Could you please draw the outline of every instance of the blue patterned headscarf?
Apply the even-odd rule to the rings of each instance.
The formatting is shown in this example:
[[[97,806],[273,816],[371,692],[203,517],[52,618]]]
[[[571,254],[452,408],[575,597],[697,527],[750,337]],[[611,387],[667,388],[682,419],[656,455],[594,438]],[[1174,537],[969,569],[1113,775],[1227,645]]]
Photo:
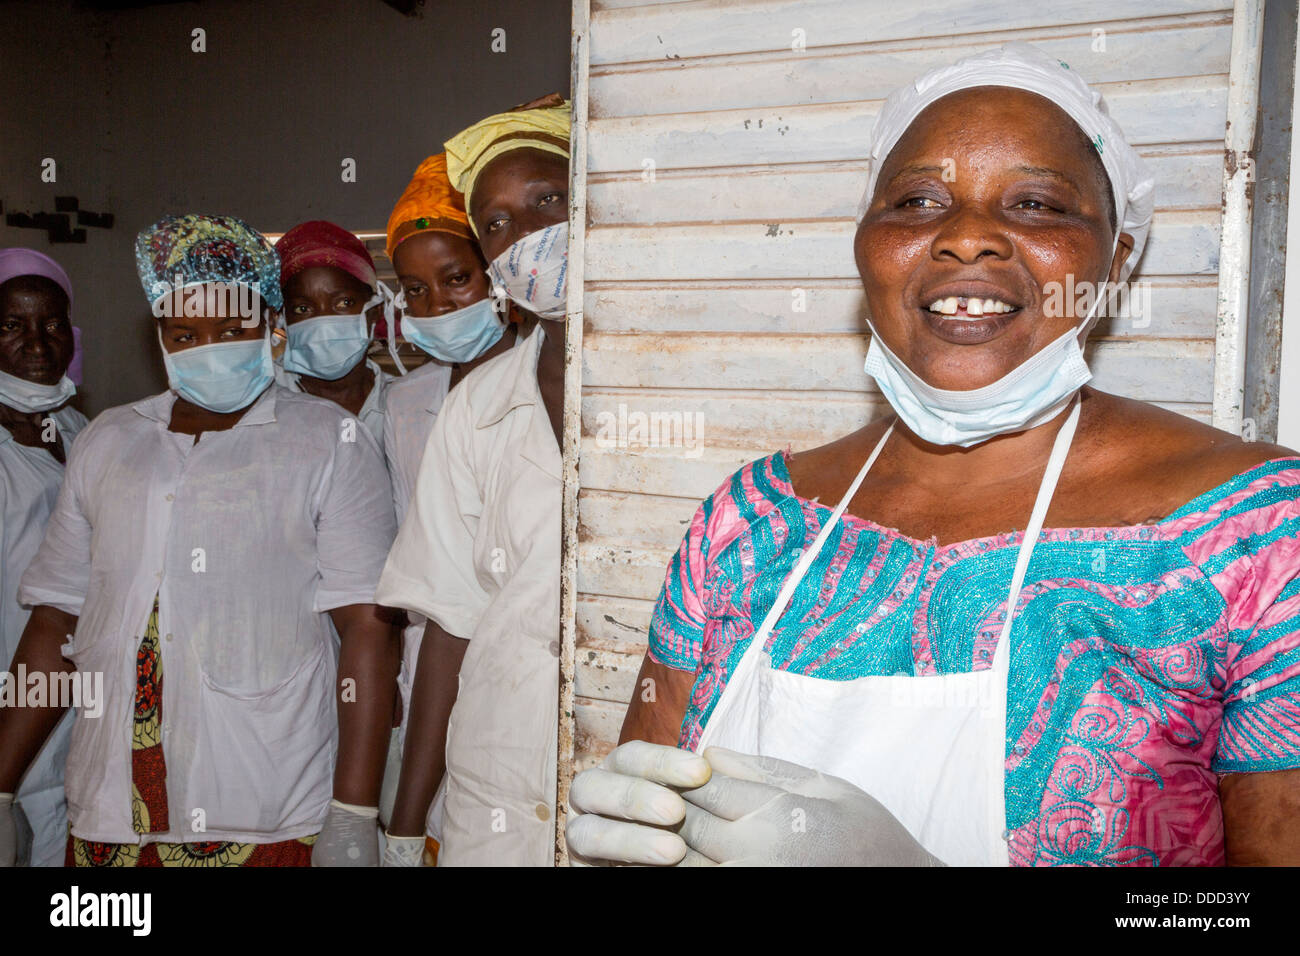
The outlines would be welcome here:
[[[264,236],[236,217],[192,215],[166,217],[137,235],[135,251],[137,268],[143,288],[151,303],[181,288],[215,282],[247,286],[258,292],[266,305],[278,311],[282,306],[279,256]]]

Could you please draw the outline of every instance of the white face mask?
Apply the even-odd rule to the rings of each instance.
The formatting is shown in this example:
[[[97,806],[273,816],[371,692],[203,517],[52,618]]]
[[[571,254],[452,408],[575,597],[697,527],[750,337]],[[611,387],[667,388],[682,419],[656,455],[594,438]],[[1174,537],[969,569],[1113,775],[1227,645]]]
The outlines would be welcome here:
[[[980,388],[966,391],[939,389],[924,381],[886,347],[874,328],[864,370],[873,377],[900,419],[920,438],[933,444],[969,447],[999,435],[1028,429],[1051,420],[1067,406],[1072,396],[1092,378],[1078,339],[1103,300],[1107,282],[1103,284],[1086,316],[1075,326],[996,381]],[[1108,263],[1113,260],[1119,237],[1118,231]]]
[[[531,233],[514,243],[490,263],[489,274],[495,287],[523,308],[545,319],[563,320],[566,313],[567,279],[568,225],[566,221]]]
[[[59,407],[68,401],[76,393],[76,386],[66,374],[54,385],[45,385],[0,372],[0,402],[19,411],[33,413],[46,411]]]

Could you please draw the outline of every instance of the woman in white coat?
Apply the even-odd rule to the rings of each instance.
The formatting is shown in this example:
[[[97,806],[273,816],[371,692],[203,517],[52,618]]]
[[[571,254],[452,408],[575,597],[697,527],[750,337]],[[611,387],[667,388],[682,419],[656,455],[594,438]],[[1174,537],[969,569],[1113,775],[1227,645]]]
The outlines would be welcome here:
[[[426,805],[445,770],[440,865],[549,865],[553,859],[556,710],[558,683],[561,479],[559,438],[563,399],[563,351],[567,254],[569,105],[556,96],[479,122],[446,143],[450,180],[464,195],[469,218],[495,284],[527,314],[515,347],[474,370],[449,395],[432,430],[410,506],[381,579],[378,600],[429,618],[416,672],[407,750],[427,748],[434,761],[418,796]]]
[[[55,261],[34,249],[0,249],[0,656],[8,667],[31,612],[17,601],[18,581],[38,549],[63,477],[68,448],[87,420],[67,403],[76,389],[66,373],[75,351],[71,324],[72,288],[67,274]],[[0,794],[0,804],[17,799],[33,830],[30,865],[55,866],[63,864],[67,827],[63,777],[72,719],[65,717],[51,735],[22,780],[17,794]],[[10,675],[7,690],[25,693],[25,682]],[[0,857],[9,838],[0,821]]]
[[[377,444],[339,406],[274,385],[268,319],[280,305],[279,260],[261,235],[234,217],[166,217],[137,237],[137,270],[154,309],[169,391],[104,412],[78,436],[43,542],[21,580],[19,598],[34,608],[14,659],[31,674],[102,676],[103,700],[77,711],[67,760],[68,866],[252,866],[377,865],[377,801],[393,709],[398,646],[392,613],[374,605],[375,584],[395,528],[389,488]],[[0,790],[11,791],[70,702],[55,700],[34,707],[0,710]],[[330,621],[342,640],[335,651]]]

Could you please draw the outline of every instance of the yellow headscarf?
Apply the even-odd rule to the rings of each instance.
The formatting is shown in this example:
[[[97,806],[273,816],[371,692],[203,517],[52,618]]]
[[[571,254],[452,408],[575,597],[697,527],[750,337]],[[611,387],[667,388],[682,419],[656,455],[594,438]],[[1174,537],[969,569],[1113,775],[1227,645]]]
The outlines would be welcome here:
[[[521,148],[533,148],[563,156],[567,160],[570,156],[569,141],[571,121],[571,103],[556,93],[519,107],[484,118],[445,142],[447,170],[452,185],[464,195],[464,207],[469,210],[473,187],[481,171],[491,160],[508,151]],[[471,218],[469,226],[475,229]]]
[[[428,157],[417,168],[411,180],[390,215],[387,227],[386,250],[390,260],[397,245],[410,236],[426,231],[442,231],[473,240],[461,196],[452,186],[447,174],[447,157],[445,153]]]

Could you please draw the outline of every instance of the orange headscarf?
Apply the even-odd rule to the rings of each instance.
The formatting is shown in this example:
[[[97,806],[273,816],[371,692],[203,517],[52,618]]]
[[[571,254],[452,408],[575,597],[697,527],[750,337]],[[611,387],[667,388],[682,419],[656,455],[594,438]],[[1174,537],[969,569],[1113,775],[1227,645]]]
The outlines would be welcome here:
[[[443,231],[473,241],[461,194],[453,188],[448,178],[446,154],[440,153],[424,160],[417,168],[410,182],[396,204],[389,218],[387,229],[386,250],[390,260],[396,247],[409,236],[426,231]]]

